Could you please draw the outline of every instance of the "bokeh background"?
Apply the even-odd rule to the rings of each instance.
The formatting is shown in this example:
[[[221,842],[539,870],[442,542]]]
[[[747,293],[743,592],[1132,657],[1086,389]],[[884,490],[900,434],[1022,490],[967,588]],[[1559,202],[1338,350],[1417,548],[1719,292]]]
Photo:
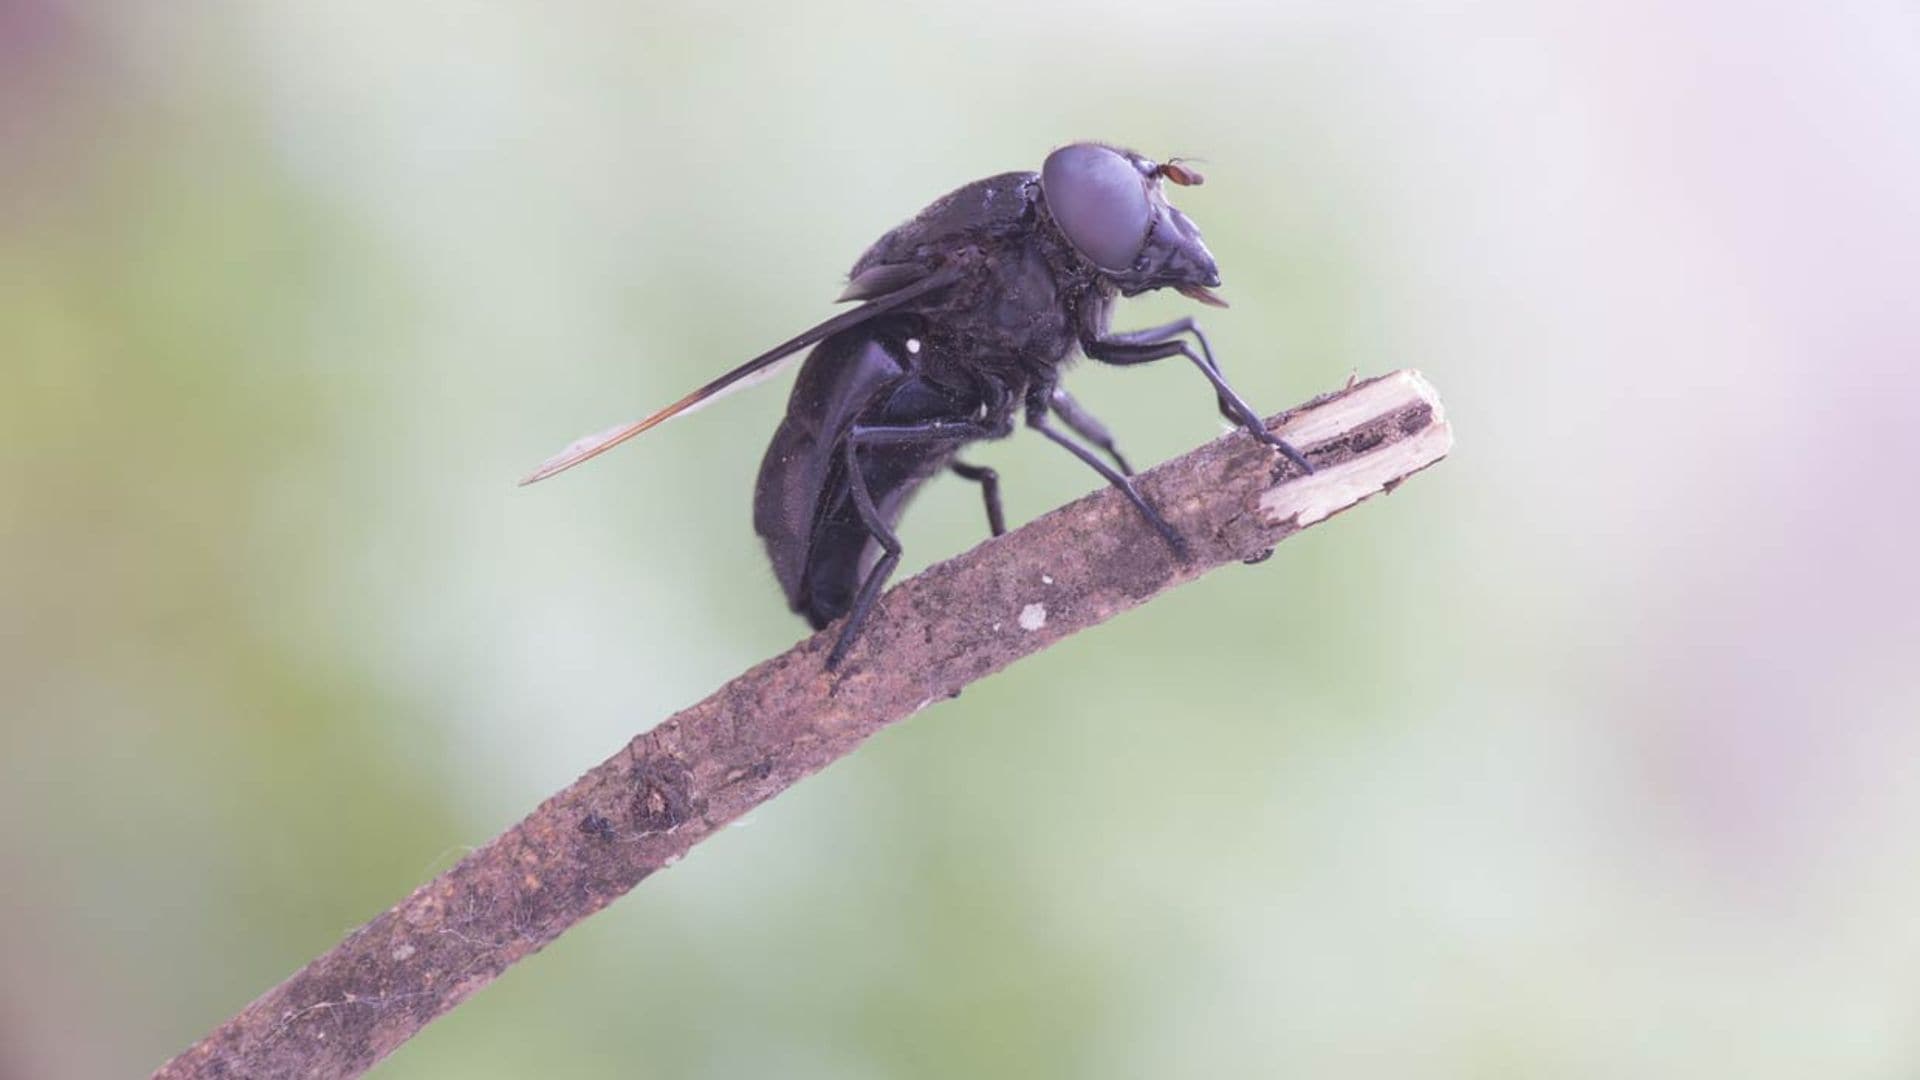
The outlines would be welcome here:
[[[1250,569],[1228,569],[929,710],[756,813],[431,1028],[380,1068],[383,1077],[1913,1076],[1920,1053],[1920,564],[1912,552],[1920,446],[1920,16],[1909,2],[1009,2],[443,4],[0,0],[0,1076],[138,1076],[643,729],[797,638],[749,529],[750,484],[785,387],[744,395],[553,484],[517,491],[511,481],[567,439],[647,410],[820,317],[860,248],[944,190],[1089,136],[1207,160],[1208,186],[1179,196],[1220,257],[1233,307],[1208,323],[1242,391],[1269,412],[1362,373],[1419,366],[1444,390],[1460,443],[1451,461]],[[1080,367],[1070,385],[1151,462],[1219,430],[1202,381],[1173,364],[1128,371]],[[1022,520],[1095,486],[1065,455],[1023,436],[986,450]],[[975,544],[983,527],[971,485],[940,483],[905,525],[911,567]],[[1179,297],[1133,303],[1128,323],[1181,311]]]

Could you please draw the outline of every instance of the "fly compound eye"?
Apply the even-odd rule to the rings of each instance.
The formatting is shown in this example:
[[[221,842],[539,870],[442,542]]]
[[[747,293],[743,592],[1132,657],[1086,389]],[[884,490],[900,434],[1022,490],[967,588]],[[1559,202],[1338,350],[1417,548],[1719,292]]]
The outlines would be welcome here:
[[[1143,247],[1152,217],[1145,181],[1138,168],[1126,157],[1098,144],[1081,143],[1063,147],[1050,154],[1042,167],[1042,189],[1052,216],[1075,249],[1101,269],[1120,272],[1131,268]]]

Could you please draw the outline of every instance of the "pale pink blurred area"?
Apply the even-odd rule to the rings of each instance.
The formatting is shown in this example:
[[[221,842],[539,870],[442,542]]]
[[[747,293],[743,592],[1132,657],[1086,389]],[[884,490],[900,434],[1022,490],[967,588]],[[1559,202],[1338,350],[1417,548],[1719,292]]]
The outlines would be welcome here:
[[[9,0],[0,6],[0,71],[8,90],[0,109],[6,127],[1,128],[10,146],[21,147],[37,127],[56,128],[58,117],[50,107],[56,95],[53,90],[64,82],[70,87],[75,80],[76,52],[84,40],[65,5],[54,0]],[[15,166],[29,160],[25,154],[8,155]]]
[[[1089,135],[1204,159],[1208,184],[1179,194],[1221,261],[1232,308],[1207,323],[1240,390],[1270,412],[1360,374],[1417,366],[1441,388],[1459,442],[1451,460],[1249,569],[1224,572],[943,703],[768,806],[431,1028],[378,1076],[870,1075],[1907,1076],[1920,1069],[1920,568],[1920,427],[1920,11],[1908,2],[1015,4],[643,5],[89,5],[0,0],[0,341],[23,362],[0,423],[0,1076],[119,1076],[150,1068],[642,729],[797,638],[749,529],[749,484],[785,389],[741,396],[534,490],[512,482],[567,437],[643,414],[821,315],[859,247],[940,192]],[[1218,431],[1193,373],[1079,365],[1068,378],[1140,460],[1158,460]],[[1073,465],[1019,438],[984,450],[1022,520],[1091,488]],[[904,526],[913,567],[979,542],[977,495],[935,485]],[[1127,324],[1187,308],[1163,297],[1127,307]]]
[[[1671,243],[1638,259],[1673,277],[1673,304],[1621,307],[1648,313],[1635,332],[1644,361],[1612,368],[1631,388],[1616,432],[1636,444],[1621,464],[1655,478],[1644,498],[1594,508],[1629,518],[1628,546],[1646,555],[1620,585],[1638,600],[1630,650],[1609,673],[1618,695],[1609,714],[1638,729],[1650,794],[1670,806],[1673,826],[1699,842],[1698,857],[1774,887],[1761,904],[1799,899],[1845,906],[1850,859],[1894,870],[1914,853],[1882,846],[1914,808],[1895,763],[1920,761],[1920,573],[1912,554],[1920,512],[1908,474],[1920,461],[1912,364],[1920,349],[1920,138],[1920,80],[1920,15],[1908,6],[1808,6],[1763,17],[1703,7],[1668,13],[1667,33],[1646,32],[1655,9],[1621,11],[1583,29],[1587,46],[1573,64],[1624,138],[1615,158],[1640,163],[1649,185],[1678,195],[1660,234]],[[1621,79],[1616,57],[1641,56],[1639,78]],[[1665,329],[1675,340],[1665,347],[1640,335]]]
[[[1503,539],[1539,572],[1532,583],[1578,606],[1566,618],[1597,658],[1591,721],[1623,736],[1665,824],[1699,845],[1691,854],[1707,863],[1763,860],[1788,892],[1830,858],[1860,852],[1860,813],[1910,814],[1888,764],[1920,759],[1920,578],[1910,542],[1920,518],[1909,473],[1920,461],[1912,366],[1920,341],[1920,16],[1909,5],[1569,5],[1504,39],[1488,17],[1473,21],[1485,49],[1538,77],[1527,89],[1479,69],[1504,95],[1497,103],[1464,95],[1437,112],[1430,138],[1496,148],[1434,195],[1420,169],[1401,226],[1454,256],[1412,285],[1457,306],[1446,326],[1472,336],[1447,357],[1489,389],[1450,379],[1466,455],[1475,453],[1473,412],[1493,408],[1485,452],[1508,459],[1502,472],[1541,505],[1497,507],[1500,522],[1530,525]],[[1421,215],[1440,198],[1466,204],[1467,213]]]

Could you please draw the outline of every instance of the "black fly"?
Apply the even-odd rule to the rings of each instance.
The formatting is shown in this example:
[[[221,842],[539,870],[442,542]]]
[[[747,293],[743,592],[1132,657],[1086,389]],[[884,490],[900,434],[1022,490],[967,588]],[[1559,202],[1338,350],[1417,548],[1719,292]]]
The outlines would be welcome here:
[[[844,657],[901,555],[894,528],[912,492],[943,469],[981,484],[992,534],[1005,531],[996,473],[955,457],[967,443],[1009,435],[1020,412],[1027,425],[1077,456],[1123,493],[1182,560],[1188,556],[1182,537],[1128,480],[1132,471],[1104,426],[1058,387],[1060,368],[1076,350],[1097,362],[1128,366],[1178,355],[1189,359],[1212,384],[1222,413],[1310,472],[1300,453],[1271,432],[1225,380],[1203,333],[1190,317],[1130,333],[1109,330],[1114,298],[1169,287],[1205,304],[1226,306],[1209,288],[1219,285],[1217,266],[1193,223],[1166,200],[1162,183],[1201,184],[1202,176],[1179,161],[1158,163],[1126,149],[1079,142],[1050,153],[1040,172],[1008,172],[960,187],[880,239],[857,260],[840,300],[861,303],[758,356],[645,419],[578,441],[521,481],[527,484],[556,474],[773,369],[812,345],[761,466],[753,519],[792,608],[818,629],[848,615],[827,663],[831,669]]]

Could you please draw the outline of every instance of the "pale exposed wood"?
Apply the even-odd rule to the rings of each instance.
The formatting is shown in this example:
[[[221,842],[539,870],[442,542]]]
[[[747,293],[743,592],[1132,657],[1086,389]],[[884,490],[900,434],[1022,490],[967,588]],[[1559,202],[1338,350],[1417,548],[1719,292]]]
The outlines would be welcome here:
[[[1373,381],[1277,428],[1279,433],[1300,445],[1317,445],[1341,432],[1363,429],[1371,419],[1385,415],[1403,416],[1418,424],[1426,410],[1425,422],[1415,431],[1375,453],[1368,453],[1318,470],[1312,477],[1274,486],[1261,496],[1260,507],[1271,525],[1290,523],[1296,528],[1307,527],[1353,505],[1446,456],[1452,448],[1452,433],[1436,391],[1417,371],[1402,371]]]

